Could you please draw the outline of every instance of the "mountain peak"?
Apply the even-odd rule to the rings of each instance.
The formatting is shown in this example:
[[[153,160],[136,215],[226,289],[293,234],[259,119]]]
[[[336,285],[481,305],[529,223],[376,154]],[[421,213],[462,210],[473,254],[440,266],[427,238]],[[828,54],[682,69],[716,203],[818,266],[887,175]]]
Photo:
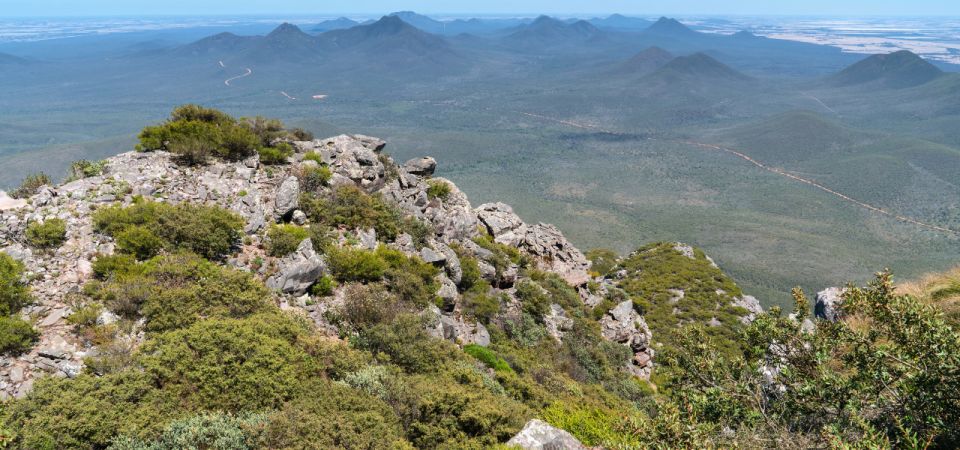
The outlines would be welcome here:
[[[716,81],[720,80],[735,81],[741,81],[750,78],[702,52],[692,54],[692,55],[676,57],[661,68],[657,73],[669,80],[678,78],[691,79],[697,81]]]
[[[644,74],[652,72],[661,68],[674,59],[672,54],[658,47],[654,46],[646,49],[632,57],[620,65],[616,72],[627,74]]]
[[[924,84],[942,75],[943,71],[914,53],[906,50],[902,50],[891,53],[872,55],[850,66],[832,77],[833,84],[843,86],[871,83],[877,83],[894,88],[904,88]]]
[[[306,34],[298,26],[285,22],[284,22],[268,34],[268,37],[284,36],[285,35],[295,35]]]
[[[672,18],[662,17],[647,29],[648,32],[664,35],[691,35],[697,33],[677,20]]]

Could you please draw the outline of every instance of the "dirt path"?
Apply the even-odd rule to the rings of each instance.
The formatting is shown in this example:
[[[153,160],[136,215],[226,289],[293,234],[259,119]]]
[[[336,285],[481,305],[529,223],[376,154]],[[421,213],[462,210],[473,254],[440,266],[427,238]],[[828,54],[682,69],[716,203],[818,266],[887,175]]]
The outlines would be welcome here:
[[[246,73],[245,73],[241,75],[230,78],[224,81],[225,86],[231,86],[231,82],[238,79],[244,78],[251,75],[253,73],[252,69],[248,68],[246,68]]]
[[[934,231],[955,235],[960,235],[960,231],[928,223],[896,213],[851,197],[843,193],[823,185],[814,180],[802,177],[778,168],[769,166],[739,151],[729,148],[711,144],[688,140],[678,140],[651,138],[645,138],[649,140],[661,140],[711,150],[720,151],[737,157],[761,169],[798,182],[806,184],[848,202],[878,214]],[[520,114],[581,129],[603,132],[609,134],[625,136],[627,134],[605,129],[596,125],[579,123],[521,111]]]
[[[808,98],[813,100],[827,110],[836,115],[840,115],[839,112],[827,105],[822,101],[818,98],[808,93],[804,92],[803,91],[802,95]]]
[[[288,99],[291,100],[297,100],[297,98],[291,96],[287,93],[284,91],[280,91],[280,93]]]

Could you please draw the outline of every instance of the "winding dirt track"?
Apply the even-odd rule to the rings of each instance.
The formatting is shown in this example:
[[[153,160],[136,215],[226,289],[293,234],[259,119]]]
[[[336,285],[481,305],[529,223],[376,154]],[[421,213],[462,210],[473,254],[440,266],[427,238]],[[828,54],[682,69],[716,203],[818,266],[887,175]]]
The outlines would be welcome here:
[[[248,68],[246,68],[246,73],[245,73],[241,75],[230,78],[224,81],[225,86],[231,86],[231,82],[238,79],[244,78],[251,75],[253,73],[252,69]]]
[[[903,222],[908,223],[930,230],[955,235],[960,235],[960,231],[928,223],[896,213],[851,197],[821,184],[813,180],[790,173],[782,169],[768,166],[739,151],[733,149],[711,144],[688,140],[657,139],[648,137],[647,140],[658,140],[677,143],[700,148],[724,152],[737,157],[761,169],[813,187],[865,209]],[[526,116],[557,123],[576,128],[601,132],[614,135],[627,135],[624,133],[608,130],[592,124],[586,124],[525,112],[518,112]]]

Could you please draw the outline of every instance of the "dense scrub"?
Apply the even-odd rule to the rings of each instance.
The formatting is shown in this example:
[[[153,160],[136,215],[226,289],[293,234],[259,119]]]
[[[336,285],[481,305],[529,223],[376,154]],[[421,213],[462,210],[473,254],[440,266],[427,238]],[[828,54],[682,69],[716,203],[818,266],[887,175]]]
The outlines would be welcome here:
[[[29,349],[39,336],[31,324],[15,316],[22,308],[33,301],[28,287],[23,281],[24,269],[23,264],[4,253],[0,252],[0,354],[17,354]]]
[[[230,160],[240,160],[259,153],[263,164],[282,164],[293,152],[292,147],[284,139],[302,139],[310,136],[301,130],[286,130],[281,121],[259,117],[238,120],[223,112],[194,105],[185,105],[175,109],[165,124],[144,128],[140,134],[137,149],[141,151],[165,150],[177,155],[181,162],[192,165],[205,163],[212,158],[220,158]]]

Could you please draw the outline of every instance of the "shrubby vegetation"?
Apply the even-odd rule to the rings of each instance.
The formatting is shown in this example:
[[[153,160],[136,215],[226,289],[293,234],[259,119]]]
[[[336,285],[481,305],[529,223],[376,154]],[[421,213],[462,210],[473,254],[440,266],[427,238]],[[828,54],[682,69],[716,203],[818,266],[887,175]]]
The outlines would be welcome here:
[[[79,160],[72,163],[68,172],[67,182],[102,175],[106,167],[106,161],[99,161]]]
[[[279,257],[285,256],[296,251],[302,241],[310,237],[310,233],[308,229],[298,226],[290,224],[272,225],[267,234],[267,252],[270,256]]]
[[[137,198],[130,207],[113,206],[97,210],[93,217],[95,230],[116,238],[118,250],[142,260],[152,257],[163,251],[188,250],[210,259],[223,259],[239,241],[244,220],[232,212],[216,207],[188,204],[173,205]]]
[[[66,222],[61,219],[56,218],[50,219],[43,222],[33,222],[28,225],[25,231],[25,236],[27,243],[33,247],[40,249],[53,249],[59,247],[66,239]]]
[[[39,172],[41,173],[31,174],[24,178],[19,187],[9,193],[10,197],[17,199],[24,199],[36,194],[42,186],[52,184],[50,179],[45,173]]]
[[[32,325],[15,316],[21,308],[31,303],[32,299],[28,286],[23,282],[23,276],[24,268],[23,264],[4,253],[0,252],[0,354],[16,354],[28,350],[38,337],[38,333],[33,329]]]
[[[407,228],[403,215],[397,208],[387,203],[379,196],[367,194],[355,186],[341,186],[336,188],[327,196],[319,196],[308,193],[303,194],[300,203],[303,210],[308,216],[312,222],[333,227],[343,226],[350,230],[375,228],[379,239],[390,241],[394,239]]]
[[[228,160],[240,160],[259,153],[264,164],[276,164],[282,162],[293,153],[292,147],[283,140],[311,137],[301,130],[287,131],[280,121],[261,117],[237,120],[223,112],[194,105],[184,105],[175,109],[166,123],[145,128],[140,134],[137,150],[142,151],[164,150],[176,154],[183,163],[192,165],[203,164],[212,158],[222,158]]]

